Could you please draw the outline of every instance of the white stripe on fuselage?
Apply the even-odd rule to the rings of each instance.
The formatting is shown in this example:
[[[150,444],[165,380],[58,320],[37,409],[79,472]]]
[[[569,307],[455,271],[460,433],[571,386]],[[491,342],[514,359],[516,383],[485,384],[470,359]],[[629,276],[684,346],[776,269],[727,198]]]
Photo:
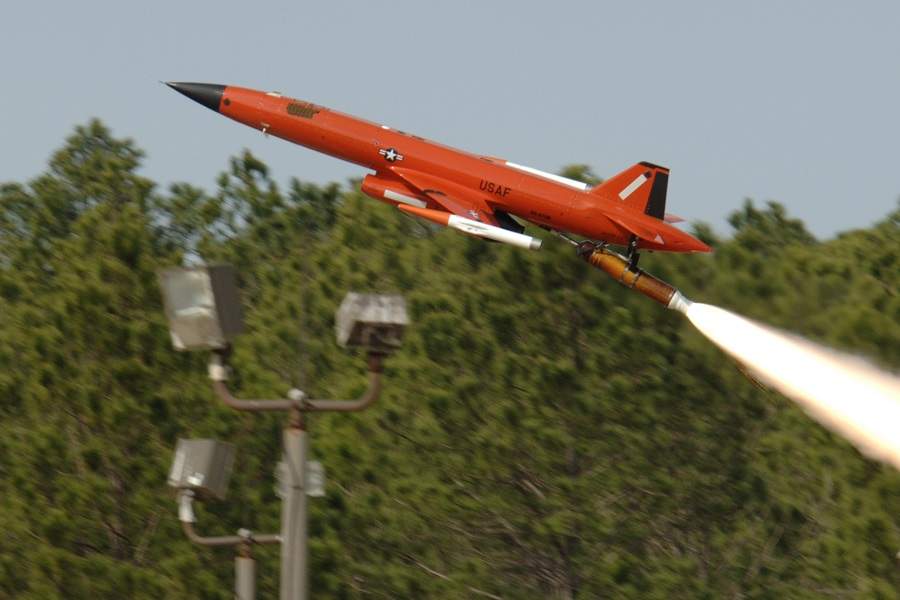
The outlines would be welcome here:
[[[648,180],[648,177],[642,174],[637,177],[625,188],[618,194],[621,200],[625,200],[636,190],[645,182]]]
[[[582,191],[586,191],[590,186],[586,183],[567,178],[562,176],[542,171],[538,169],[506,161],[506,166],[525,172],[545,178]]]
[[[400,194],[391,190],[385,190],[384,197],[387,199],[421,208],[425,208],[427,206],[426,202]]]

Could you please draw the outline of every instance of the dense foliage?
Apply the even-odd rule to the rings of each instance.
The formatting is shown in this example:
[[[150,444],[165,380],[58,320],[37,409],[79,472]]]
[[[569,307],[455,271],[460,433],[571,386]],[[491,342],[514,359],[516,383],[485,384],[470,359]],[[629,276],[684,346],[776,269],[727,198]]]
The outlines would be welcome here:
[[[37,179],[0,188],[0,598],[231,598],[232,569],[229,551],[194,547],[181,533],[165,475],[177,437],[215,437],[236,442],[240,451],[228,501],[198,508],[202,532],[226,535],[242,525],[262,532],[277,531],[280,513],[271,473],[279,454],[281,417],[236,414],[216,403],[205,377],[205,357],[171,351],[155,271],[181,262],[231,262],[239,268],[249,332],[235,344],[233,387],[247,397],[281,397],[293,385],[319,397],[353,397],[365,387],[364,362],[333,344],[333,312],[347,290],[404,293],[414,320],[402,351],[388,361],[386,391],[378,405],[359,415],[321,415],[310,418],[314,454],[328,466],[328,496],[311,502],[311,579],[315,598],[745,598],[900,597],[900,473],[865,459],[783,398],[753,385],[682,317],[628,292],[575,258],[571,246],[551,240],[534,253],[434,229],[360,195],[355,186],[275,185],[264,164],[247,154],[234,158],[213,193],[182,184],[163,192],[139,174],[141,150],[94,122],[78,128]],[[820,243],[779,206],[746,204],[732,216],[733,237],[719,240],[703,225],[697,232],[717,249],[713,256],[645,256],[642,265],[687,294],[868,356],[895,370],[900,364],[900,209],[870,228]],[[261,596],[273,597],[277,588],[277,549],[259,548]],[[568,173],[593,178],[582,165]]]

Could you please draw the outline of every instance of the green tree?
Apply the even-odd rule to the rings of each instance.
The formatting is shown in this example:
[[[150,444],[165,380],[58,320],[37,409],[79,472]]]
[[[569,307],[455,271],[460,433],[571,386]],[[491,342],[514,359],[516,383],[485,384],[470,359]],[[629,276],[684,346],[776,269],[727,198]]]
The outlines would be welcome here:
[[[900,587],[894,556],[900,545],[900,474],[865,459],[780,396],[757,388],[685,320],[611,282],[559,241],[534,254],[426,226],[347,187],[290,181],[282,190],[261,161],[246,152],[232,159],[212,192],[179,183],[162,192],[139,174],[141,150],[94,122],[76,129],[42,175],[30,182],[0,184],[0,532],[0,595],[19,598],[230,598],[232,575],[229,553],[192,546],[180,530],[164,479],[176,437],[218,437],[239,445],[229,501],[198,508],[201,529],[217,535],[245,526],[268,533],[280,525],[271,471],[279,456],[282,417],[238,414],[217,404],[205,379],[204,357],[172,352],[160,305],[155,270],[184,262],[232,262],[239,270],[249,332],[234,347],[233,390],[247,397],[282,397],[294,385],[317,397],[354,397],[366,387],[362,357],[339,349],[333,342],[333,313],[347,290],[404,293],[414,320],[401,351],[387,362],[386,387],[378,406],[357,415],[310,416],[313,454],[329,468],[327,496],[311,503],[311,582],[316,598],[523,598],[819,597],[831,595],[893,598]],[[713,256],[645,256],[641,265],[697,299],[709,301],[844,349],[862,351],[890,368],[900,365],[900,302],[897,295],[900,210],[873,227],[819,242],[779,205],[746,203],[731,218],[734,234],[724,239],[701,224],[695,229],[717,249]],[[261,595],[275,596],[278,569],[277,550],[259,547]],[[595,183],[589,168],[574,165],[564,174]]]

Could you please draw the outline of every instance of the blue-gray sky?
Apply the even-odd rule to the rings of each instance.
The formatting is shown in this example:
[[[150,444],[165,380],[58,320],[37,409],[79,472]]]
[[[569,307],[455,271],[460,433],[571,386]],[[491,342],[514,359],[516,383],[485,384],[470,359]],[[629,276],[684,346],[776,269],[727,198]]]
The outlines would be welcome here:
[[[159,80],[211,82],[277,90],[459,147],[552,171],[572,162],[586,163],[606,177],[642,159],[672,167],[667,209],[691,220],[705,220],[727,234],[724,218],[746,198],[781,201],[819,237],[870,224],[892,211],[900,194],[900,67],[900,3],[892,1],[848,3],[831,1],[747,2],[646,1],[638,3],[457,0],[440,4],[420,1],[344,2],[121,1],[5,2],[0,10],[0,59],[3,81],[0,97],[0,181],[24,181],[42,171],[50,154],[76,126],[97,115],[119,136],[132,136],[147,153],[144,174],[162,183],[186,181],[212,189],[229,156],[248,148],[268,164],[279,182],[293,176],[319,183],[363,174],[359,168],[261,134],[223,118],[158,84]]]

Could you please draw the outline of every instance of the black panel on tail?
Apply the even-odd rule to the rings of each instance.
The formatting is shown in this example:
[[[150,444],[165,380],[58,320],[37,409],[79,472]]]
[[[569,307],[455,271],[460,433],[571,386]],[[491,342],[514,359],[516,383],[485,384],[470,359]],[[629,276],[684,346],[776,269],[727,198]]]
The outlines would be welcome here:
[[[668,178],[668,173],[657,169],[653,182],[649,198],[644,213],[661,220],[663,220],[665,216],[666,201]]]

